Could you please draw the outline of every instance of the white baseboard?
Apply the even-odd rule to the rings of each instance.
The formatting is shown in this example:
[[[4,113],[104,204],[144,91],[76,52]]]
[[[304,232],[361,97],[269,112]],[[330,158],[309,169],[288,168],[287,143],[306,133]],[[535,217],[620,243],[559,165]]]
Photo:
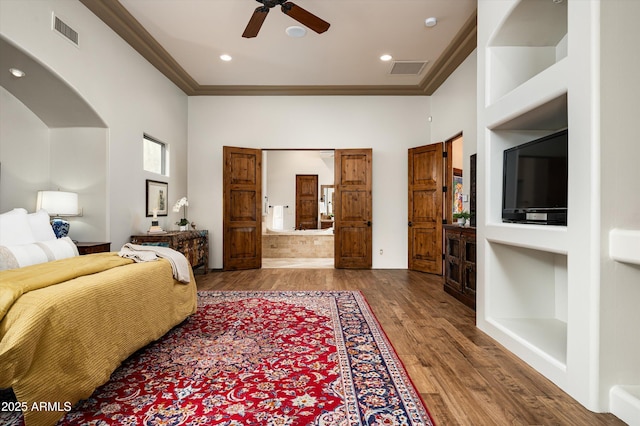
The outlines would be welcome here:
[[[629,386],[619,385],[611,387],[610,394],[610,412],[630,426],[640,426],[640,385]]]

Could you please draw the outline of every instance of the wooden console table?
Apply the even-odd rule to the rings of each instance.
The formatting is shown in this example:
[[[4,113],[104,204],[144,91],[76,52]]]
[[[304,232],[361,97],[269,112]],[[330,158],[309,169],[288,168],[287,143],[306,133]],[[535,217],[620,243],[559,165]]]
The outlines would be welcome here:
[[[194,270],[200,267],[204,267],[204,274],[208,273],[208,259],[209,253],[208,234],[208,230],[193,230],[189,231],[172,231],[160,234],[151,234],[135,235],[131,236],[131,243],[142,245],[152,245],[169,247],[185,255]]]
[[[445,241],[445,279],[444,290],[466,305],[475,310],[476,306],[476,232],[475,228],[463,227],[455,225],[444,225]]]

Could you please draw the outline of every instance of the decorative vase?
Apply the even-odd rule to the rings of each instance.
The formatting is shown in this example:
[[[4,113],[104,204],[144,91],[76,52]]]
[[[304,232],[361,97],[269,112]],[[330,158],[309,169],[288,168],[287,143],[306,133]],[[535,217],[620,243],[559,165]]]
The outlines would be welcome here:
[[[56,236],[56,238],[62,238],[67,236],[70,228],[70,223],[67,221],[59,218],[55,218],[51,221],[51,225]]]
[[[187,231],[188,229],[188,225],[180,225],[179,230],[182,231]]]

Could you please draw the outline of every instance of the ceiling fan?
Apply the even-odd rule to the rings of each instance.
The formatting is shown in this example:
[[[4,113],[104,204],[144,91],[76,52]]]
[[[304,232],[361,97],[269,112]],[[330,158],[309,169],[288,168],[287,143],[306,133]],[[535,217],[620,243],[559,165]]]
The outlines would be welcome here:
[[[299,6],[287,0],[255,0],[263,5],[256,8],[248,23],[242,36],[245,38],[251,38],[256,37],[270,9],[280,4],[282,12],[296,20],[314,31],[318,33],[323,33],[329,28],[330,24]]]

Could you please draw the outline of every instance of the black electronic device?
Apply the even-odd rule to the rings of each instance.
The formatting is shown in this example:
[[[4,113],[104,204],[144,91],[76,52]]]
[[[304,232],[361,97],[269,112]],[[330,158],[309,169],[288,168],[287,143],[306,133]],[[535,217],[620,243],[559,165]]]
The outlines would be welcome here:
[[[529,223],[567,226],[568,175],[568,130],[563,130],[552,134],[509,149],[504,150],[503,173],[502,222]]]

